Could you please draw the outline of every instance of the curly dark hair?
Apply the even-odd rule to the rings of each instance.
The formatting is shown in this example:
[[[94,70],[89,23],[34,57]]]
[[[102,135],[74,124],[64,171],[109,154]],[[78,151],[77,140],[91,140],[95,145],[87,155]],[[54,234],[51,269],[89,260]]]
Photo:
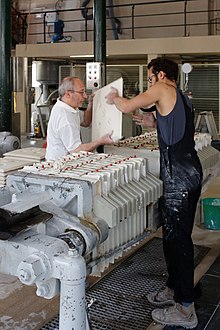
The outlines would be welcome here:
[[[173,61],[167,58],[163,57],[158,57],[154,59],[153,59],[148,63],[147,67],[148,71],[152,66],[153,68],[152,70],[153,74],[157,74],[161,71],[163,71],[166,75],[169,80],[174,80],[176,83],[178,79],[179,70],[178,72],[178,64]]]

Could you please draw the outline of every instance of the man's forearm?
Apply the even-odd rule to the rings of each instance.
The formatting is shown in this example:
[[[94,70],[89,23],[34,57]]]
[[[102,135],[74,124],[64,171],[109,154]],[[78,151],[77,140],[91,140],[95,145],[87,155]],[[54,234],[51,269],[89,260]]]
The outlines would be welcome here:
[[[87,127],[91,124],[92,120],[92,104],[89,103],[85,112],[84,113],[84,119],[82,123],[81,122],[81,126],[86,127]]]
[[[87,151],[91,151],[95,150],[98,146],[102,145],[111,144],[113,143],[112,136],[113,132],[112,132],[104,135],[96,140],[89,143],[84,144],[80,144],[75,150],[70,151],[70,153],[72,152]]]
[[[133,111],[136,110],[132,108],[130,100],[123,97],[117,96],[116,95],[113,99],[113,103],[117,108],[120,111],[124,113],[128,113]]]
[[[100,144],[98,141],[99,140],[97,140],[87,143],[83,144],[83,143],[78,146],[75,150],[70,151],[70,153],[76,152],[85,151],[91,152],[97,148]]]

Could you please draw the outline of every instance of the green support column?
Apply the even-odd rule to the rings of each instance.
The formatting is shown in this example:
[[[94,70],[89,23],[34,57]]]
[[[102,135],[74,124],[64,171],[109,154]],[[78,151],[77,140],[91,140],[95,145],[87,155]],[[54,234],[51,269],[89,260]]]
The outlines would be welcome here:
[[[104,0],[94,0],[94,12],[93,16],[94,20],[94,61],[97,62],[101,62],[102,64],[102,86],[106,86],[106,1]],[[103,153],[104,151],[104,146],[100,145],[97,149],[98,154],[99,153]]]
[[[11,131],[11,95],[12,95],[10,74],[11,52],[11,0],[0,0],[0,27],[1,41],[0,64],[0,131]]]
[[[97,62],[101,62],[102,64],[102,86],[106,85],[106,1],[104,0],[94,0],[94,16],[93,14],[94,20],[94,61]]]

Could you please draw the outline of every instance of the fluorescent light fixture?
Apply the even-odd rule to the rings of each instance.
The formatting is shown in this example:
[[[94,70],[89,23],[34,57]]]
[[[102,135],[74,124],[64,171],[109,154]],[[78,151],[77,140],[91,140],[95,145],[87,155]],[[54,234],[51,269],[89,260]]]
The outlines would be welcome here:
[[[72,55],[69,57],[74,58],[92,58],[95,56],[93,55],[87,54],[85,55]]]
[[[44,16],[44,14],[42,13],[37,13],[35,16],[36,19],[42,19]]]
[[[85,55],[70,55],[71,58],[92,58],[95,56],[91,54],[87,54]],[[108,55],[105,56],[108,57]]]

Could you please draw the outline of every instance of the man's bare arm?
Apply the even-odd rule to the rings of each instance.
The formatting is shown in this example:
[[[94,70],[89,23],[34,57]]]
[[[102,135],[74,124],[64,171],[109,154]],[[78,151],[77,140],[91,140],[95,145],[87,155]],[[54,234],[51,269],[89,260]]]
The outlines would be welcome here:
[[[102,145],[106,145],[113,144],[114,142],[111,137],[113,132],[110,134],[108,133],[96,140],[88,143],[83,144],[83,143],[79,145],[76,149],[69,152],[70,153],[82,151],[91,151],[91,152],[95,150],[98,146]]]
[[[105,98],[107,99],[107,103],[109,104],[113,104],[116,106],[118,110],[124,113],[129,113],[134,111],[140,108],[149,106],[149,105],[153,104],[159,100],[159,96],[158,92],[156,88],[151,88],[145,92],[140,94],[137,96],[133,98],[129,99],[122,97],[119,96],[117,89],[116,89],[112,87],[110,92]]]
[[[82,127],[87,127],[91,124],[92,120],[92,114],[93,104],[93,100],[94,94],[91,94],[89,98],[89,102],[86,110],[84,113],[84,118],[82,123],[81,124]]]

